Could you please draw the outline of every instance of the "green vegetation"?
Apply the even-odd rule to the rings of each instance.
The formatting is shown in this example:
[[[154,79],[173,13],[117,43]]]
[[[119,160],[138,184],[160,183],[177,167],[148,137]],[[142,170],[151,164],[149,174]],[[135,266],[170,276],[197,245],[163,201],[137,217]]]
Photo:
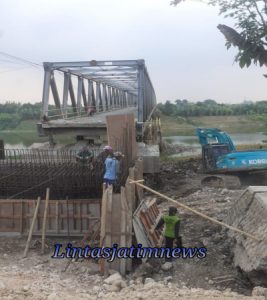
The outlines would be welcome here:
[[[35,120],[35,122],[40,119],[41,107],[41,103],[33,103],[35,104],[27,103],[23,104],[12,102],[8,102],[8,101],[4,104],[0,104],[0,130],[16,128],[19,126],[20,122],[27,120]],[[52,116],[57,114],[58,112],[53,105],[49,105],[50,115]]]
[[[250,133],[263,132],[267,131],[267,101],[251,102],[247,101],[240,104],[219,104],[214,100],[210,99],[199,102],[193,103],[186,100],[181,100],[177,99],[174,104],[169,101],[163,104],[161,102],[158,106],[159,110],[163,113],[161,117],[162,125],[162,130],[163,136],[190,135],[194,135],[195,129],[197,127],[216,127],[230,133]]]
[[[225,16],[223,17],[233,19],[234,23],[234,27],[238,29],[238,33],[234,28],[220,24],[217,27],[226,38],[226,46],[228,50],[232,46],[239,48],[234,61],[238,62],[241,68],[245,66],[249,67],[252,62],[261,66],[267,63],[267,42],[266,44],[267,36],[267,9],[266,0],[255,0],[251,1],[245,0],[211,0],[207,4],[219,7],[219,14]],[[172,0],[171,4],[177,5],[183,1],[181,0]]]
[[[228,116],[212,116],[190,117],[184,118],[172,116],[167,116],[162,113],[161,119],[162,135],[164,136],[195,135],[195,127],[213,127],[218,128],[229,133],[248,133],[267,132],[267,115]]]
[[[163,105],[162,103],[158,104],[158,108],[166,115],[171,116],[187,117],[202,116],[235,116],[250,115],[267,114],[267,100],[254,102],[250,101],[246,101],[242,103],[238,104],[221,104],[216,102],[215,100],[209,99],[203,101],[199,101],[195,103],[189,101],[185,99],[183,100],[177,99],[174,104],[167,100]]]
[[[41,107],[41,103],[30,104],[32,103],[21,104],[13,102],[7,102],[4,104],[0,104],[0,139],[4,140],[6,144],[26,146],[28,147],[34,143],[43,143],[48,141],[48,137],[40,137],[38,136],[36,124],[40,118]],[[54,138],[57,142],[65,144],[69,144],[74,142],[74,135],[59,135]],[[49,106],[50,111],[56,108],[53,106]]]
[[[16,128],[20,123],[21,122],[25,120],[38,120],[40,116],[41,104],[42,103],[29,104],[31,103],[21,104],[13,102],[7,102],[4,104],[0,104],[0,130]]]

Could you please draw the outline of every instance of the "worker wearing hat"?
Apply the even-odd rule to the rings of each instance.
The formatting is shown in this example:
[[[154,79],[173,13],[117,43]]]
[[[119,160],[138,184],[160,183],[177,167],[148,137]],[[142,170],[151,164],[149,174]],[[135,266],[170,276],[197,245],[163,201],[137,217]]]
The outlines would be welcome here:
[[[104,165],[106,158],[110,155],[114,156],[113,155],[113,150],[111,146],[107,145],[103,147],[103,151],[99,153],[97,157],[97,161],[99,161],[103,163]]]
[[[103,181],[104,181],[105,188],[109,186],[109,185],[113,185],[113,187],[116,183],[117,174],[116,173],[117,165],[117,161],[111,152],[105,160],[105,170],[104,177]]]
[[[112,185],[114,186],[117,182],[117,181],[121,174],[121,159],[125,156],[120,152],[116,152],[113,154],[112,148],[109,146],[107,146],[103,149],[107,151],[108,151],[108,155],[106,159],[104,165],[105,163],[104,183],[106,188],[108,185]]]

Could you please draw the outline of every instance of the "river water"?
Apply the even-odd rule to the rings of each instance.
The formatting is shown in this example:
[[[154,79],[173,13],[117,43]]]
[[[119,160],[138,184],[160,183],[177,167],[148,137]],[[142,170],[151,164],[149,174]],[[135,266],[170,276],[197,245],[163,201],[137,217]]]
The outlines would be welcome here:
[[[6,150],[7,149],[23,149],[31,147],[32,144],[46,142],[48,138],[40,138],[35,134],[25,136],[21,135],[14,134],[12,132],[8,133],[3,134],[0,133],[0,139],[4,140]],[[235,145],[254,144],[262,144],[265,140],[267,143],[267,135],[260,133],[251,133],[247,134],[232,134],[230,135]],[[196,136],[171,136],[162,138],[169,143],[192,147],[194,149],[200,149],[200,145]]]

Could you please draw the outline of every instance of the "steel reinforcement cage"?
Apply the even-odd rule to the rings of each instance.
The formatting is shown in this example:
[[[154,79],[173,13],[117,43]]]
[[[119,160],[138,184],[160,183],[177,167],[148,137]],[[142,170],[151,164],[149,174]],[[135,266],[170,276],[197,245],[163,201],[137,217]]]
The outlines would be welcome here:
[[[46,187],[50,187],[52,199],[85,199],[101,196],[104,167],[104,163],[97,159],[90,163],[77,161],[76,155],[80,151],[67,150],[19,149],[14,150],[6,149],[0,151],[0,199],[14,199],[18,198],[27,199],[33,199],[39,196],[44,197]],[[91,150],[95,159],[101,150],[97,148]]]

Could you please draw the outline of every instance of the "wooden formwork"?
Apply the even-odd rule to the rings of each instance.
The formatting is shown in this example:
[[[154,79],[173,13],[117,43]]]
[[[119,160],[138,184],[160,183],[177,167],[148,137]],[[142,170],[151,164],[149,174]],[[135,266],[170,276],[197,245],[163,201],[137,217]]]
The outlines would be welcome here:
[[[83,236],[92,227],[93,227],[96,221],[100,220],[100,211],[101,199],[90,199],[74,200],[70,199],[68,200],[49,200],[47,217],[46,236]],[[7,200],[0,200],[0,232],[10,232],[24,234],[28,233],[36,205],[37,200],[13,199],[9,199]],[[41,200],[33,235],[41,235],[45,204],[45,200]]]
[[[130,180],[139,180],[143,178],[142,165],[142,160],[138,160],[135,165],[135,167],[129,169],[129,176],[126,182],[125,187],[121,187],[120,193],[114,194],[111,186],[103,192],[101,218],[100,247],[111,247],[115,244],[118,244],[118,247],[131,247],[133,244],[133,227],[132,223],[133,213],[141,200],[143,196],[141,189],[130,183]],[[101,260],[101,273],[107,275],[110,268],[117,271],[124,275],[132,269],[132,260],[128,258],[126,259],[122,258],[120,259],[115,259],[113,262],[109,263],[105,260]]]
[[[162,245],[163,237],[162,232],[162,228],[159,230],[155,230],[156,227],[162,216],[159,210],[155,199],[148,202],[143,200],[135,212],[133,218],[133,224],[137,242],[143,245],[143,247],[158,247]]]

